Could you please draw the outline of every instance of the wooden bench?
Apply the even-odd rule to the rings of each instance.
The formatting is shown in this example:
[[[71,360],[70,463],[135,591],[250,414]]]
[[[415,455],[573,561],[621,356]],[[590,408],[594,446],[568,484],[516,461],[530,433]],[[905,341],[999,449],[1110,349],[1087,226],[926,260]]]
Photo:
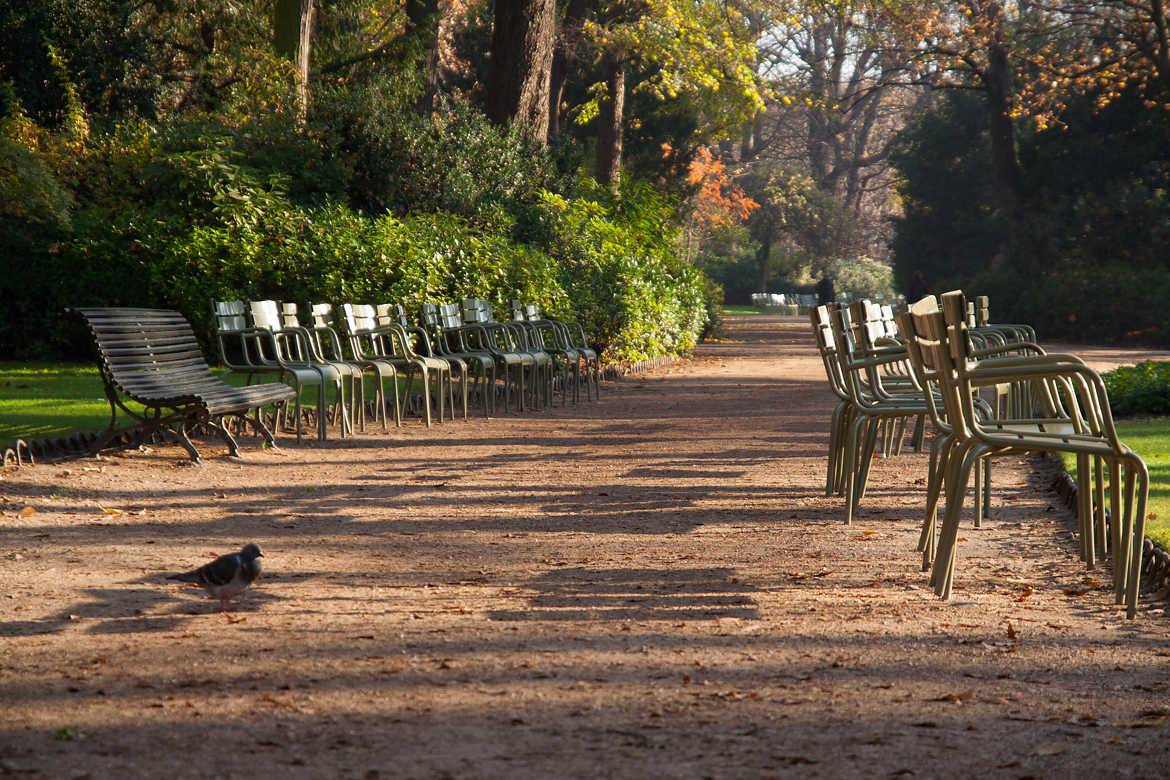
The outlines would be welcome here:
[[[224,416],[235,416],[247,422],[274,448],[276,441],[257,413],[249,418],[248,410],[285,402],[294,396],[294,390],[282,382],[238,387],[226,383],[211,372],[189,323],[178,311],[130,308],[85,308],[69,310],[83,317],[95,339],[99,354],[98,367],[111,408],[111,423],[92,446],[94,454],[125,432],[138,429],[147,435],[169,428],[196,463],[202,462],[186,431],[194,425],[208,425],[225,439],[233,456],[239,456],[238,444],[222,423]],[[130,426],[115,427],[118,408],[135,420]],[[141,412],[126,407],[123,397],[146,407]]]

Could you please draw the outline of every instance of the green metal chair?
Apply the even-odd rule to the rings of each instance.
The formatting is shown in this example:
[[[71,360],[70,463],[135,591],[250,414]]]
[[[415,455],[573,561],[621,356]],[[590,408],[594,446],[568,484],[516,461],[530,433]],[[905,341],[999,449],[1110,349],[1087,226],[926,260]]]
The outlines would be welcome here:
[[[354,425],[359,425],[361,430],[365,431],[365,398],[364,367],[358,363],[348,359],[343,352],[340,340],[330,326],[323,325],[319,328],[314,320],[312,325],[305,325],[301,323],[298,313],[299,306],[294,302],[283,301],[278,303],[282,325],[286,328],[301,328],[304,332],[306,342],[311,353],[308,357],[310,361],[331,365],[342,375],[349,387],[349,403],[346,408],[348,424],[351,433]]]
[[[907,361],[908,357],[905,348],[898,346],[876,346],[870,341],[867,323],[856,323],[846,308],[835,308],[828,311],[839,368],[849,402],[849,419],[839,444],[839,452],[843,460],[841,474],[846,500],[846,524],[851,524],[854,513],[864,493],[880,423],[901,418],[916,418],[928,413],[920,391],[897,392],[884,386],[881,369],[891,364]]]
[[[432,397],[431,370],[427,362],[412,354],[405,339],[398,328],[391,324],[379,325],[375,305],[344,303],[341,309],[346,323],[352,355],[359,360],[373,360],[389,362],[406,381],[407,393],[403,401],[404,406],[409,400],[411,388],[416,375],[422,384],[422,415],[428,428],[432,425]],[[440,422],[443,414],[443,395],[439,391],[438,398]]]
[[[310,307],[313,322],[312,331],[316,339],[329,345],[328,354],[343,358],[352,364],[371,374],[375,384],[374,413],[375,421],[380,419],[383,431],[388,430],[388,420],[387,407],[389,403],[386,392],[387,381],[392,391],[393,407],[396,427],[401,427],[401,409],[396,369],[391,362],[384,360],[359,358],[354,356],[345,357],[343,350],[343,341],[334,327],[334,312],[333,305],[329,303],[312,303]],[[365,419],[364,378],[362,384],[362,400],[360,416],[363,431]]]
[[[553,377],[553,358],[529,337],[529,331],[520,323],[513,321],[496,321],[490,303],[484,299],[473,298],[461,300],[464,324],[484,327],[492,339],[502,350],[521,355],[523,367],[529,370],[528,386],[531,397],[531,406],[535,408],[551,404]]]
[[[915,335],[925,363],[934,371],[957,442],[946,464],[945,485],[946,506],[931,581],[939,597],[949,597],[953,580],[958,529],[965,493],[975,463],[985,457],[1036,451],[1073,454],[1077,457],[1079,533],[1082,559],[1092,568],[1099,551],[1112,550],[1115,593],[1118,603],[1125,602],[1130,619],[1136,611],[1149,476],[1143,461],[1117,438],[1104,385],[1099,376],[1073,355],[1015,356],[976,360],[967,331],[967,305],[961,291],[943,295],[941,312],[911,313]],[[986,419],[976,413],[974,401],[980,388],[1007,381],[1041,384],[1054,410],[1066,416],[1025,420]],[[1106,532],[1104,517],[1103,466],[1108,465],[1112,522]],[[1124,491],[1120,480],[1124,469]]]
[[[559,385],[561,390],[562,406],[566,404],[570,385],[572,388],[574,404],[578,402],[580,397],[579,389],[581,372],[582,357],[578,351],[569,345],[562,323],[540,317],[536,306],[527,306],[517,299],[511,299],[510,304],[513,322],[519,323],[526,333],[529,344],[548,354],[552,358],[553,390]]]
[[[468,419],[468,369],[466,361],[459,358],[436,353],[426,330],[410,322],[402,305],[398,304],[381,304],[376,307],[379,326],[388,324],[398,328],[412,355],[423,359],[430,368],[435,371],[440,395],[446,387],[447,402],[451,410],[452,419],[455,419],[456,409],[454,389],[454,378],[458,373],[464,421]]]
[[[292,378],[297,392],[298,424],[298,442],[300,437],[299,400],[301,387],[318,386],[317,424],[319,440],[325,440],[328,426],[329,408],[327,401],[327,388],[333,386],[336,392],[333,416],[338,420],[341,437],[352,431],[345,402],[344,379],[353,376],[348,370],[316,358],[310,338],[306,330],[300,327],[284,327],[277,302],[273,300],[249,301],[249,308],[254,328],[267,334],[267,338],[256,342],[264,347],[259,350],[259,363],[283,369],[288,377]]]
[[[489,353],[482,351],[476,352],[469,348],[463,334],[457,327],[450,330],[444,329],[438,303],[422,303],[420,307],[420,326],[427,332],[430,344],[436,355],[449,359],[458,359],[466,366],[468,378],[473,382],[469,392],[471,398],[479,397],[485,418],[494,413],[496,375],[495,370],[495,361]],[[455,316],[458,320],[457,310]]]
[[[458,304],[440,304],[439,310],[445,332],[458,332],[471,350],[485,352],[491,355],[496,365],[496,373],[503,381],[504,409],[509,410],[513,391],[516,396],[516,409],[522,413],[526,410],[526,378],[534,371],[535,361],[533,355],[512,349],[513,341],[504,327],[498,323],[493,323],[480,312],[478,302],[468,305],[466,301],[462,307]]]

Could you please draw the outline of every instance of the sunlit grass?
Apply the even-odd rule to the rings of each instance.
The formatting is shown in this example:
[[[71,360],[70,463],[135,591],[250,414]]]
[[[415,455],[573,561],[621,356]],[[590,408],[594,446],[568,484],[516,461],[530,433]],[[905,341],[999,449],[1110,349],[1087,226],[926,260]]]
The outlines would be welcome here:
[[[96,366],[80,364],[22,363],[0,361],[0,450],[10,447],[19,439],[29,440],[61,438],[77,433],[100,431],[108,427],[110,420],[110,408]],[[227,382],[237,385],[245,384],[245,377],[222,370],[214,370]],[[117,425],[126,425],[133,422],[120,411]],[[129,408],[142,409],[137,405],[128,401]]]
[[[1170,418],[1154,418],[1150,419],[1116,421],[1119,438],[1145,461],[1149,473],[1149,501],[1147,509],[1146,535],[1166,548],[1170,548]],[[1075,457],[1066,456],[1063,461],[1067,471],[1075,476]]]
[[[54,438],[105,428],[109,421],[109,406],[96,368],[70,364],[66,365],[42,363],[31,364],[0,362],[0,448],[10,447],[18,439],[33,439]]]

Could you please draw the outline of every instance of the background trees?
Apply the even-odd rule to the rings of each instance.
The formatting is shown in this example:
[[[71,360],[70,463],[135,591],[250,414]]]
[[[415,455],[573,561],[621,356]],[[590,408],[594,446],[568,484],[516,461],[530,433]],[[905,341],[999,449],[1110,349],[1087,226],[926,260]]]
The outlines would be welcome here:
[[[1115,279],[1141,278],[1143,290],[1160,289],[1163,263],[1157,249],[1168,223],[1163,153],[1170,84],[1170,39],[1161,2],[1062,0],[1023,4],[998,0],[250,0],[11,0],[0,9],[0,163],[4,245],[55,270],[42,278],[146,302],[165,302],[165,273],[213,273],[195,249],[234,267],[241,290],[288,280],[290,259],[272,246],[297,246],[337,261],[322,290],[358,289],[355,274],[390,284],[385,267],[446,235],[462,248],[420,271],[437,294],[455,295],[482,272],[501,301],[511,288],[538,289],[551,306],[592,306],[612,317],[655,317],[668,300],[696,301],[700,267],[723,284],[729,301],[746,301],[751,291],[801,289],[827,269],[862,293],[886,290],[885,263],[902,279],[921,269],[932,283],[1004,289],[997,304],[1027,320],[1024,280],[1069,304],[1107,266]],[[597,322],[629,355],[639,351],[636,333],[660,345],[686,343],[695,323],[680,309],[671,315],[681,337],[659,338],[645,322]],[[322,231],[383,244],[353,268],[327,247]],[[661,279],[663,289],[636,307],[601,301],[606,294],[643,295],[642,285],[616,281]],[[583,245],[556,232],[568,223],[592,237]],[[1106,328],[1119,338],[1157,329]],[[292,227],[316,237],[303,244]]]

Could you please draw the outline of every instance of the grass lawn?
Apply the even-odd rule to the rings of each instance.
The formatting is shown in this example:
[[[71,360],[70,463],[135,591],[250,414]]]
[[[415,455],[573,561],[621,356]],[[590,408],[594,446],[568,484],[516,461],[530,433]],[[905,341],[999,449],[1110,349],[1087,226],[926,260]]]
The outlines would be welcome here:
[[[0,450],[10,448],[17,439],[33,440],[63,437],[79,432],[103,431],[110,422],[110,409],[96,366],[83,364],[23,363],[0,361]],[[246,377],[221,369],[212,370],[230,384],[243,385]],[[315,391],[304,393],[304,404],[311,406],[316,399]],[[131,420],[119,412],[118,426],[129,424]],[[128,406],[137,408],[131,401]]]
[[[781,310],[775,307],[760,307],[748,305],[726,305],[722,307],[724,314],[733,315],[749,315],[772,314],[782,313]]]
[[[1147,510],[1146,535],[1156,541],[1165,549],[1170,549],[1170,417],[1134,420],[1120,420],[1115,423],[1120,439],[1143,459],[1149,471],[1149,496]],[[1066,471],[1075,475],[1075,458],[1064,457]]]
[[[24,363],[0,362],[0,449],[7,449],[18,439],[32,439],[55,438],[72,434],[104,429],[109,421],[109,407],[96,367],[75,364]]]

